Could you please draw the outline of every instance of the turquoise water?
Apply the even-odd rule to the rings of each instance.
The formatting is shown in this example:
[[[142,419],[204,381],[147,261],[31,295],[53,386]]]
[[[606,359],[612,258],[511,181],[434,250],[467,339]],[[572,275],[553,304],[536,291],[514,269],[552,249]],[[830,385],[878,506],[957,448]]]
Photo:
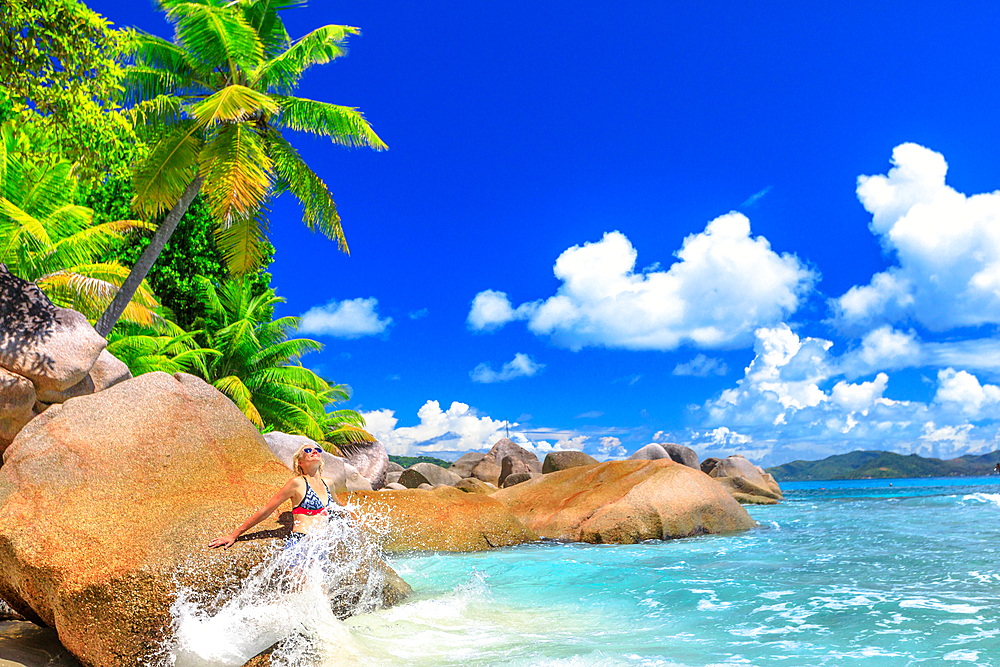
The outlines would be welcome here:
[[[1000,665],[1000,478],[967,479],[864,481],[785,484],[787,502],[775,506],[747,508],[762,527],[744,533],[623,546],[540,544],[476,554],[440,554],[395,560],[393,565],[415,590],[414,598],[401,606],[348,619],[338,640],[345,653],[335,664],[567,666],[612,665],[658,666],[663,665]]]

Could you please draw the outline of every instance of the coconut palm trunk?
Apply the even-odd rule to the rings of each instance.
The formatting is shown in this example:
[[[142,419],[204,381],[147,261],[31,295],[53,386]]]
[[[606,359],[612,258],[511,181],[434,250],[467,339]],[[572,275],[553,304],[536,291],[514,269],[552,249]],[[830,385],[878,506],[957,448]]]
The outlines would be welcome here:
[[[204,181],[203,176],[196,176],[185,189],[181,196],[158,227],[149,246],[143,252],[111,303],[96,323],[95,328],[99,335],[106,338],[119,319],[140,285],[146,277],[185,213],[200,190]]]

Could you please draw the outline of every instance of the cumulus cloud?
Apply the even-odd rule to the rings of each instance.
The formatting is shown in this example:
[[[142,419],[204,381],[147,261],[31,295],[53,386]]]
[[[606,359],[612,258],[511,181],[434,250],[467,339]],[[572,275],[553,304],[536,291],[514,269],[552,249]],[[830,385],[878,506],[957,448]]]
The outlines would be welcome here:
[[[589,434],[578,431],[541,427],[527,428],[516,422],[508,423],[480,413],[474,408],[464,403],[454,401],[446,411],[438,401],[428,400],[417,412],[418,423],[413,426],[401,426],[395,411],[386,409],[361,412],[366,422],[366,429],[383,443],[391,455],[411,455],[428,454],[454,458],[469,451],[486,451],[508,433],[511,440],[542,458],[549,452],[569,449],[585,451],[590,450],[593,455],[600,457],[600,447],[605,445],[599,438],[616,429],[589,429]]]
[[[666,272],[656,268],[635,272],[637,252],[622,232],[607,232],[600,241],[569,248],[558,257],[553,272],[562,283],[553,297],[514,308],[505,293],[489,290],[476,295],[467,320],[472,330],[491,330],[517,319],[527,320],[529,329],[539,336],[549,336],[558,345],[576,350],[589,346],[643,350],[672,350],[684,344],[713,349],[730,348],[750,343],[755,328],[780,321],[795,310],[818,277],[793,255],[774,253],[765,237],[752,237],[748,218],[736,211],[710,221],[702,233],[689,235],[675,254],[678,260]]]
[[[835,322],[845,331],[867,330],[883,324],[910,320],[935,331],[1000,322],[1000,192],[967,196],[946,185],[947,163],[942,155],[914,143],[905,143],[893,149],[892,166],[886,175],[860,176],[857,188],[858,198],[872,217],[870,228],[877,235],[887,254],[895,258],[896,265],[875,275],[868,285],[853,287],[845,294],[831,302]]]
[[[626,456],[627,452],[623,446],[619,438],[614,436],[599,437],[600,444],[598,450],[599,453],[598,460],[605,460],[615,458],[620,458]]]
[[[676,365],[672,373],[673,375],[682,376],[687,376],[706,377],[712,374],[723,376],[727,374],[728,368],[726,364],[719,359],[707,357],[700,353],[687,362]]]
[[[326,305],[313,307],[302,315],[298,331],[302,333],[331,336],[350,339],[381,334],[392,324],[392,317],[380,318],[377,312],[378,302],[376,298],[357,298],[343,301],[332,301]]]
[[[814,459],[855,449],[879,449],[944,458],[991,451],[1000,447],[1000,386],[984,382],[969,370],[942,369],[937,375],[936,395],[929,402],[894,400],[885,396],[892,383],[889,372],[876,372],[872,378],[856,382],[843,378],[866,364],[893,363],[903,366],[940,355],[941,351],[919,342],[913,334],[886,329],[871,333],[859,347],[838,356],[833,353],[831,341],[798,335],[786,325],[758,329],[754,348],[756,355],[739,381],[702,405],[693,407],[693,416],[702,426],[690,433],[688,444],[705,457],[741,453],[766,466],[801,458]]]
[[[485,383],[505,382],[520,377],[531,377],[545,366],[534,362],[527,354],[517,353],[512,361],[504,363],[500,371],[494,371],[490,365],[484,362],[476,366],[474,370],[470,372],[470,377],[474,382]]]

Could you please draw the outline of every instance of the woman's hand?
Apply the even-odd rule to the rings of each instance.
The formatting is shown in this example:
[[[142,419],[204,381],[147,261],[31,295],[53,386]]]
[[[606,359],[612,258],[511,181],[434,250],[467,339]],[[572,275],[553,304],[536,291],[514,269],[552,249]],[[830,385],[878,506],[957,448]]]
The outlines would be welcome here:
[[[231,534],[229,535],[217,538],[208,544],[209,548],[217,548],[222,547],[227,549],[234,544],[237,538],[236,535]]]

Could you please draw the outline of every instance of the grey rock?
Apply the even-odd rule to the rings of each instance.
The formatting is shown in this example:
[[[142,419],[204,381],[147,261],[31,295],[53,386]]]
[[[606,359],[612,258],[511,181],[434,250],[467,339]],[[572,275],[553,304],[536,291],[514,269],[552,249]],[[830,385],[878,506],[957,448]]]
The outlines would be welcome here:
[[[529,465],[534,464],[541,470],[540,463],[535,455],[507,438],[503,438],[496,443],[483,458],[472,470],[472,476],[498,486],[501,474],[501,463],[504,458],[510,456],[520,460]]]
[[[395,482],[386,484],[383,490],[407,490],[407,487]]]
[[[711,471],[710,476],[724,486],[736,500],[742,503],[763,504],[773,504],[783,499],[783,494],[774,479],[768,474],[741,455],[733,455],[719,461]]]
[[[668,458],[676,462],[695,469],[700,469],[697,454],[691,449],[685,446],[673,443],[650,443],[639,450],[629,457],[629,460],[656,460]]]
[[[468,452],[462,456],[450,466],[449,470],[457,474],[463,478],[468,478],[472,477],[472,470],[487,454],[483,452]]]
[[[402,473],[402,470],[398,471],[390,471],[386,473],[385,482],[386,485],[399,482],[399,479]]]
[[[416,487],[416,488],[424,490],[431,490],[434,488],[431,484],[427,483],[423,483]]]
[[[480,480],[471,477],[469,478],[464,478],[454,486],[461,491],[468,493],[490,494],[497,489]]]
[[[419,488],[423,484],[428,484],[433,487],[441,484],[453,486],[463,478],[446,469],[432,463],[423,462],[418,463],[403,471],[398,482],[408,488]]]
[[[0,367],[29,379],[36,386],[36,391],[49,390],[63,391],[81,382],[91,369],[107,343],[93,328],[82,314],[72,310],[57,307],[33,284],[16,277],[0,263]]]
[[[700,467],[702,471],[706,474],[710,475],[721,459],[714,457],[709,457],[701,462]]]
[[[391,461],[387,465],[387,473],[395,472],[400,473],[405,469],[402,465]]]
[[[506,488],[543,476],[543,474],[539,472],[518,472],[507,476],[502,485],[501,488]]]
[[[365,443],[356,443],[341,445],[339,448],[345,461],[356,468],[360,474],[369,480],[373,489],[377,489],[384,485],[389,462],[388,456],[383,444],[376,440],[375,442]]]
[[[542,467],[542,472],[546,474],[580,466],[597,464],[598,461],[584,452],[572,450],[551,452],[546,455]]]
[[[526,462],[513,456],[505,456],[501,462],[501,471],[498,480],[499,486],[503,489],[504,480],[512,474],[528,473],[533,472]]]
[[[35,408],[36,394],[34,386],[27,378],[0,368],[0,453],[13,441],[16,435],[36,414]]]

